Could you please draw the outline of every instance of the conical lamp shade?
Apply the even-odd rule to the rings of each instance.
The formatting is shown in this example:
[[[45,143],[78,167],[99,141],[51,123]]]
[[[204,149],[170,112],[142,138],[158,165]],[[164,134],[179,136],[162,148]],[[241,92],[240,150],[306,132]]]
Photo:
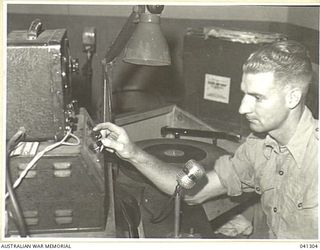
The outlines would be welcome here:
[[[137,25],[137,28],[128,42],[125,51],[124,61],[129,63],[142,65],[159,66],[163,66],[171,64],[170,54],[167,42],[161,31],[160,26],[160,18],[158,15],[146,13],[142,13],[140,16],[140,21]]]

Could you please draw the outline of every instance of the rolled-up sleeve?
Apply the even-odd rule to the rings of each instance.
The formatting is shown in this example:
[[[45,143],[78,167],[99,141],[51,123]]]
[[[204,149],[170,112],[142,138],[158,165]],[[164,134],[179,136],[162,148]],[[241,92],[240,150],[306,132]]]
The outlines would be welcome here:
[[[247,141],[239,147],[235,152],[234,156],[226,155],[220,157],[216,162],[214,168],[219,178],[221,183],[227,190],[227,194],[230,196],[237,196],[242,194],[242,192],[250,192],[254,191],[254,172],[253,168],[254,156],[254,145]]]

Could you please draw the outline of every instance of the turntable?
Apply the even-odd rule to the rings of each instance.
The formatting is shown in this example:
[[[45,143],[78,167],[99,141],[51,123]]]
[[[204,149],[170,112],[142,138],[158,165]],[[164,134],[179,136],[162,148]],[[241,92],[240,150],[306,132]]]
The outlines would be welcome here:
[[[193,159],[200,163],[206,170],[210,170],[213,166],[216,159],[220,156],[228,153],[225,150],[215,145],[199,141],[184,139],[155,138],[157,139],[152,139],[142,140],[135,143],[145,151],[159,159],[173,166],[180,167],[182,168],[183,166],[188,160]],[[143,182],[150,183],[144,176],[129,163],[123,162],[120,167],[123,173],[134,180],[139,182]]]

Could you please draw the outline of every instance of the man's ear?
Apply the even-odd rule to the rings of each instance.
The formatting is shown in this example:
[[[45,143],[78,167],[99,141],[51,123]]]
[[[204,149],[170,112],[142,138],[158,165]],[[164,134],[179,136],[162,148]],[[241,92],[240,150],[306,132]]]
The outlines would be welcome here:
[[[288,108],[293,109],[300,103],[302,97],[302,93],[301,89],[297,88],[293,88],[289,90],[288,91],[286,97],[286,101]]]

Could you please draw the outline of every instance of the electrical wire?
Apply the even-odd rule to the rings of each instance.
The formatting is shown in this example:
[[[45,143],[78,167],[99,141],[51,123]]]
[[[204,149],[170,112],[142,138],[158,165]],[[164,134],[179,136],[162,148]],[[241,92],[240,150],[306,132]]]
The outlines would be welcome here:
[[[11,151],[18,145],[20,141],[25,138],[25,135],[26,131],[24,127],[20,127],[16,133],[11,137],[7,143],[7,152]]]
[[[27,235],[27,229],[26,224],[24,220],[23,213],[16,196],[13,189],[11,180],[10,175],[6,174],[6,179],[8,194],[10,194],[10,198],[13,208],[15,215],[16,220],[17,218],[17,225],[19,233],[21,237],[26,237]]]
[[[13,187],[14,189],[18,187],[29,171],[31,169],[34,167],[36,162],[46,153],[61,145],[74,146],[76,146],[80,144],[80,139],[75,135],[70,132],[72,132],[70,128],[67,133],[62,140],[47,147],[43,150],[36,154],[34,158],[28,163],[26,167],[22,172],[16,181],[14,182]],[[75,143],[71,143],[65,142],[69,136],[70,136],[76,139],[76,141]],[[5,196],[6,199],[9,195],[8,191]]]
[[[10,198],[13,209],[14,215],[15,215],[17,228],[21,237],[26,237],[27,235],[27,230],[26,223],[25,223],[22,210],[20,206],[12,185],[10,167],[10,155],[13,149],[15,148],[25,135],[25,130],[24,128],[20,128],[17,132],[18,133],[14,134],[12,138],[8,141],[6,149],[6,186],[8,194],[10,194]]]
[[[159,214],[156,216],[144,205],[143,198],[141,200],[141,202],[140,202],[143,207],[150,215],[151,216],[150,221],[153,224],[157,224],[165,220],[169,215],[173,208],[174,207],[170,207],[171,204],[173,200],[177,193],[181,191],[179,186],[177,185],[174,192],[162,208]],[[143,194],[145,189],[145,187],[142,191]],[[143,196],[144,195],[140,196],[143,197]]]

